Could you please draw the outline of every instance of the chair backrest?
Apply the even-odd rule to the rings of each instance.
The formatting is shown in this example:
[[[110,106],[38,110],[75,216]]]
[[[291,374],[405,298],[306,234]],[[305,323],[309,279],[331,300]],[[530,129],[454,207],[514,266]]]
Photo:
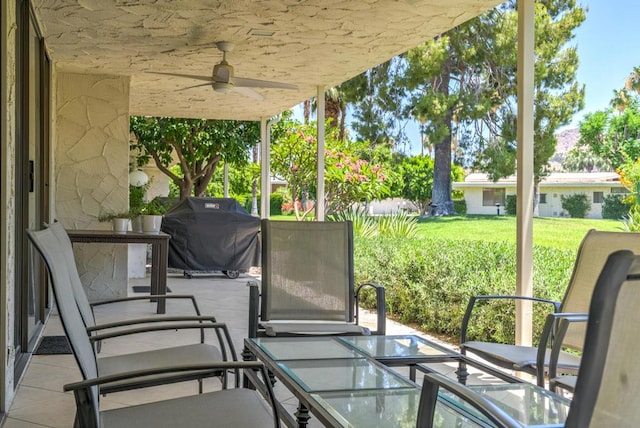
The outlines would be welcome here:
[[[640,253],[640,233],[613,232],[590,230],[583,239],[579,249],[571,278],[562,302],[561,312],[582,313],[588,312],[596,280],[602,270],[609,255],[618,250],[629,250],[635,253]],[[567,347],[577,350],[582,350],[585,334],[585,325],[575,322],[568,330],[563,343]]]
[[[262,284],[261,317],[262,321],[281,320],[311,320],[352,322],[354,317],[353,231],[351,222],[315,222],[273,221],[264,219],[261,224],[262,244]]]
[[[75,257],[73,254],[73,246],[67,232],[60,222],[56,222],[51,224],[47,227],[55,236],[58,240],[59,247],[58,249],[62,254],[66,262],[69,273],[69,283],[83,320],[86,327],[93,327],[96,323],[87,294],[82,285],[78,272],[78,268]]]
[[[611,255],[597,281],[590,306],[585,345],[579,374],[566,426],[570,428],[601,427],[636,427],[640,418],[640,407],[637,400],[640,381],[640,366],[637,362],[640,346],[637,333],[640,320],[640,257],[629,251],[618,251]]]
[[[98,374],[95,351],[89,340],[83,320],[77,305],[71,285],[72,281],[66,252],[60,250],[60,240],[50,228],[39,231],[26,231],[29,238],[44,260],[50,275],[51,285],[61,322],[80,370],[84,379],[95,378]],[[91,388],[89,396],[85,398],[90,401],[90,406],[83,406],[84,410],[94,411],[88,418],[95,421],[95,426],[99,426],[99,395],[98,386]]]

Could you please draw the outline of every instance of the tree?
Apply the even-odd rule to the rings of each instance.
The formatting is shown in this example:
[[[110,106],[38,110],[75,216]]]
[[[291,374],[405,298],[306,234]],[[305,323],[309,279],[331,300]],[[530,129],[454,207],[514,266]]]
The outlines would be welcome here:
[[[257,122],[152,117],[132,116],[130,120],[131,131],[136,137],[130,146],[140,151],[139,161],[145,164],[152,158],[159,170],[169,177],[180,190],[180,200],[190,196],[204,196],[208,185],[220,161],[225,161],[239,165],[246,164],[249,150],[259,141],[259,127]],[[180,174],[171,170],[171,166],[177,162],[180,167]]]
[[[419,210],[421,215],[426,215],[432,198],[433,178],[433,174],[434,164],[433,159],[427,156],[405,157],[400,166],[403,186],[402,187],[402,197],[408,200]]]
[[[338,137],[339,129],[328,127],[325,137],[326,148],[325,155],[325,211],[329,214],[348,210],[354,203],[367,202],[389,195],[389,188],[384,167],[376,162],[362,158],[358,153],[367,149],[369,144],[362,142],[343,141]],[[303,220],[312,209],[304,210],[301,203],[306,196],[315,197],[317,174],[316,154],[317,150],[316,123],[302,124],[290,119],[286,119],[277,125],[272,146],[271,159],[272,172],[278,177],[286,181],[292,199],[295,215],[298,220]]]
[[[412,50],[406,55],[407,70],[402,81],[411,91],[413,108],[410,113],[425,126],[426,143],[435,145],[433,201],[441,215],[452,213],[450,170],[453,145],[458,143],[470,158],[479,160],[475,166],[495,177],[510,175],[515,167],[516,119],[516,64],[517,14],[514,2],[509,1]],[[534,161],[536,184],[544,176],[546,165],[555,148],[555,131],[570,120],[573,114],[582,107],[584,91],[575,81],[578,59],[575,47],[565,45],[573,38],[573,31],[585,20],[585,12],[571,0],[549,0],[536,3],[536,38],[534,148]],[[479,156],[488,147],[500,157]]]
[[[593,172],[594,170],[601,171],[608,171],[612,170],[610,163],[606,160],[591,151],[575,147],[568,151],[562,163],[562,167],[569,172]]]
[[[615,168],[620,168],[623,164],[635,161],[640,155],[640,95],[640,67],[636,67],[625,82],[625,87],[615,92],[611,102],[611,108],[587,114],[579,126],[580,132],[580,139],[578,144],[598,156],[605,159]]]

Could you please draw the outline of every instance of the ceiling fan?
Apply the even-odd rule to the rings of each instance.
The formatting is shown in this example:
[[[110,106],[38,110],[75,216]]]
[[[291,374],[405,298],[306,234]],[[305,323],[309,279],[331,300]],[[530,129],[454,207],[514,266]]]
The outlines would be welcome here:
[[[202,86],[211,85],[216,92],[223,93],[228,93],[232,91],[236,91],[258,100],[264,100],[263,96],[251,88],[299,89],[296,85],[291,84],[268,81],[238,77],[234,76],[234,69],[226,60],[226,53],[233,50],[233,43],[224,41],[218,41],[215,46],[223,53],[222,61],[214,66],[213,71],[211,76],[206,76],[174,73],[154,72],[154,74],[159,74],[189,78],[207,81],[204,83],[180,89],[183,90]]]

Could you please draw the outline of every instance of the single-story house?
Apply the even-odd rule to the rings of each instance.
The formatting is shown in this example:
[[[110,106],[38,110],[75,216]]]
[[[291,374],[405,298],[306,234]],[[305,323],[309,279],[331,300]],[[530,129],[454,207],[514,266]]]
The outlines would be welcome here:
[[[615,172],[577,173],[565,173],[555,172],[544,178],[539,185],[539,202],[538,209],[540,217],[564,217],[569,215],[562,207],[561,197],[581,193],[586,194],[591,202],[591,208],[587,214],[587,218],[598,219],[602,218],[602,207],[605,197],[611,194],[628,192],[619,181],[618,176]],[[507,195],[516,195],[516,175],[493,182],[486,174],[478,173],[471,173],[466,177],[464,182],[453,182],[453,189],[463,191],[467,207],[467,214],[479,214],[494,215],[498,213],[498,203],[500,214],[504,214]]]

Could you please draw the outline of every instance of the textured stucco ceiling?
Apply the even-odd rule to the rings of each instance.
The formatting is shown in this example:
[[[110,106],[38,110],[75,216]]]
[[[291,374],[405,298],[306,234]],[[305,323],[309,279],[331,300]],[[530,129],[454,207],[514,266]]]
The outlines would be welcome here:
[[[132,114],[253,120],[274,115],[316,95],[318,85],[334,86],[421,43],[499,4],[499,0],[249,0],[224,1],[203,0],[36,0],[32,3],[56,71],[122,75],[131,76],[130,107]],[[202,82],[190,79],[148,73],[161,72],[210,75],[214,65],[223,58],[215,46],[216,41],[232,41],[236,45],[226,59],[235,69],[235,76],[296,84],[299,90],[257,89],[266,99],[258,101],[236,92],[225,94],[217,93],[209,86],[179,90]],[[273,32],[271,37],[253,35],[251,30],[265,30]]]

